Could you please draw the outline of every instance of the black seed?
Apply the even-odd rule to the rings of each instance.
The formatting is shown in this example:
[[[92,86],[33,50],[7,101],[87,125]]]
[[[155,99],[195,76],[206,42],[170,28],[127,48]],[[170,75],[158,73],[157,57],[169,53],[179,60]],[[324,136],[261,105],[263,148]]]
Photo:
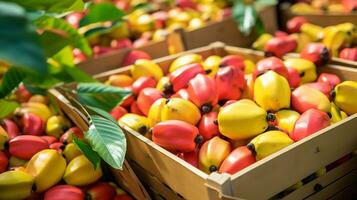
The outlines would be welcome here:
[[[266,117],[266,120],[270,122],[272,122],[276,120],[276,117],[274,113],[268,113]]]
[[[216,118],[213,122],[214,124],[218,126],[218,120]]]
[[[252,152],[253,155],[256,155],[255,147],[254,144],[250,143],[246,145],[248,149]]]
[[[165,83],[163,87],[164,89],[163,93],[166,95],[169,95],[174,93],[173,89],[173,85],[170,83],[166,83],[166,85]]]
[[[322,66],[328,64],[330,59],[330,54],[327,48],[323,48],[322,52],[321,53],[321,57],[320,55],[321,59],[321,64]]]
[[[209,69],[205,70],[206,75],[207,74],[209,74],[213,71],[210,69]]]
[[[141,134],[145,134],[147,132],[148,128],[145,126],[143,125],[138,128],[138,132]]]
[[[197,135],[194,140],[194,142],[198,145],[202,143],[204,138],[203,137],[202,135]]]
[[[217,171],[219,169],[215,166],[213,165],[209,167],[209,171],[212,172]]]
[[[169,103],[171,99],[169,98],[167,98],[165,102],[165,104],[168,104]]]
[[[224,99],[225,100],[219,100],[218,103],[221,107],[222,106],[228,101]]]
[[[212,105],[208,104],[204,104],[203,106],[202,104],[201,111],[203,114],[209,113],[212,109]]]
[[[305,74],[305,73],[304,71],[299,74],[301,76],[299,77],[303,77]]]

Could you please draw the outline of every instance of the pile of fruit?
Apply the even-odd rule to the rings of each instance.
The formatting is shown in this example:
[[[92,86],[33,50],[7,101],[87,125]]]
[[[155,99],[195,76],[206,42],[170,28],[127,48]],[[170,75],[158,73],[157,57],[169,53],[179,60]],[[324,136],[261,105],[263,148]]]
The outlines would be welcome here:
[[[256,63],[237,55],[230,55],[222,57],[214,55],[204,58],[197,54],[188,54],[179,57],[170,64],[168,72],[165,76],[162,68],[152,61],[143,59],[137,60],[131,68],[131,76],[122,74],[110,76],[106,83],[115,86],[128,88],[133,91],[133,95],[127,98],[121,105],[114,108],[111,113],[121,126],[130,128],[153,140],[153,142],[207,173],[215,171],[233,174],[257,161],[265,158],[297,141],[301,140],[310,135],[357,112],[357,82],[351,81],[342,82],[337,75],[328,73],[317,74],[316,69],[316,63],[321,63],[321,56],[317,56],[318,60],[312,61],[302,58],[289,58],[282,60],[276,57],[265,58]]]
[[[351,23],[347,23],[339,24],[334,26],[322,27],[309,23],[307,19],[299,16],[293,18],[287,22],[287,29],[288,33],[281,31],[277,31],[274,36],[267,33],[263,34],[253,43],[252,47],[257,50],[265,51],[267,55],[272,55],[280,57],[290,52],[301,52],[301,56],[305,58],[304,55],[316,52],[323,51],[322,60],[325,65],[331,56],[353,61],[357,61],[357,29],[355,25]],[[315,59],[319,59],[317,56]],[[321,44],[314,44],[319,43]]]
[[[170,5],[170,9],[166,9],[157,8],[153,11],[149,9],[139,8],[131,12],[130,9],[135,2],[118,0],[114,1],[109,1],[121,9],[129,13],[124,17],[124,21],[116,24],[113,22],[102,22],[79,27],[80,20],[88,14],[88,10],[78,13],[74,13],[70,14],[66,17],[67,21],[75,27],[79,28],[79,32],[85,35],[92,47],[95,56],[111,52],[111,51],[130,47],[141,47],[152,41],[160,41],[166,38],[167,35],[173,31],[180,28],[187,30],[193,30],[202,27],[207,23],[221,20],[231,15],[231,10],[227,1],[223,0],[219,1],[212,1],[208,0],[202,1],[184,0],[176,1],[176,5]],[[74,52],[77,61],[82,61],[86,58],[77,48]],[[104,31],[101,30],[112,26],[115,27]]]
[[[103,172],[101,167],[94,168],[92,164],[82,153],[74,143],[72,143],[74,134],[77,138],[83,138],[83,134],[81,130],[73,125],[63,116],[56,114],[49,104],[46,97],[39,95],[31,95],[22,84],[16,92],[13,98],[22,104],[9,116],[0,120],[0,199],[8,200],[23,199],[32,199],[61,200],[65,199],[82,200],[86,197],[95,200],[104,199],[127,200],[132,198],[121,189],[113,183],[104,181]]]
[[[357,2],[353,0],[298,0],[298,2],[294,4],[290,7],[291,12],[295,14],[313,14],[332,13],[349,13],[354,12],[357,8]]]

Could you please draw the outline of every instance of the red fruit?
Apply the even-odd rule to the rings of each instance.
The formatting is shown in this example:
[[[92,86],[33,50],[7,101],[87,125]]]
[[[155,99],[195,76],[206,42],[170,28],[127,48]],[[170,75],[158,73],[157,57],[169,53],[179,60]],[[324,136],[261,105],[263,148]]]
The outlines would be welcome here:
[[[121,0],[116,0],[112,3],[114,3],[116,7],[125,11],[128,11],[130,7],[130,6],[129,2]]]
[[[0,121],[0,125],[4,128],[7,133],[9,138],[12,139],[19,135],[20,133],[20,131],[16,123],[13,121],[9,119],[1,119]]]
[[[189,95],[189,100],[195,104],[196,106],[200,108],[203,113],[207,113],[211,111],[213,107],[217,104],[218,100],[217,88],[214,80],[206,75],[200,74],[197,75],[197,76],[190,80],[189,84],[188,85],[187,91]]]
[[[244,71],[245,67],[244,60],[244,58],[239,55],[229,55],[224,57],[223,57],[220,64],[220,67],[232,66],[233,68],[237,68],[243,71]]]
[[[226,158],[221,165],[218,171],[219,173],[223,173],[234,174],[252,164],[256,162],[255,156],[252,153],[246,146],[241,146],[232,151]]]
[[[333,88],[330,84],[321,82],[315,82],[311,83],[303,84],[305,85],[312,88],[316,89],[323,93],[331,100],[331,92],[333,89]]]
[[[116,195],[116,191],[114,187],[108,183],[106,182],[101,182],[99,183],[98,183],[92,187],[87,191],[87,195],[89,196],[91,200],[110,200]]]
[[[185,153],[190,152],[195,150],[196,146],[202,143],[203,139],[196,127],[186,122],[177,120],[167,120],[169,121],[164,121],[157,124],[152,128],[152,138],[153,142],[166,149],[172,152],[180,152]]]
[[[321,73],[318,78],[317,81],[317,82],[321,82],[330,84],[333,88],[334,87],[342,82],[341,81],[341,80],[337,75],[328,73]]]
[[[11,155],[22,159],[29,160],[34,155],[38,152],[42,150],[50,148],[49,147],[49,145],[46,140],[45,140],[38,136],[28,135],[21,135],[9,141],[9,151]]]
[[[142,89],[150,87],[153,88],[156,86],[156,80],[152,77],[143,76],[143,77],[138,78],[132,85],[132,90],[135,95],[139,94]]]
[[[85,197],[85,195],[81,189],[77,187],[69,185],[59,185],[55,186],[46,191],[46,192],[44,195],[44,200],[83,200]]]
[[[226,103],[222,106],[225,107],[238,101],[236,100],[230,100],[226,102],[224,102]]]
[[[133,47],[135,48],[139,48],[143,46],[144,46],[149,43],[150,39],[142,37],[137,39],[133,42]]]
[[[130,196],[126,194],[122,194],[120,195],[116,195],[113,200],[132,200],[134,199]]]
[[[152,104],[158,99],[163,97],[162,92],[155,88],[146,88],[142,90],[141,91],[138,96],[137,101],[138,107],[142,113],[144,113],[147,117],[147,115]]]
[[[294,141],[298,141],[322,129],[330,125],[330,119],[328,115],[326,113],[316,109],[310,109],[308,110],[302,114],[296,122],[293,130],[290,134],[290,136]]]
[[[172,84],[174,92],[176,92],[179,90],[187,87],[190,80],[196,76],[198,74],[204,74],[205,72],[202,65],[199,63],[193,63],[195,64],[190,64],[180,68],[171,73],[169,77],[170,79],[170,83]]]
[[[165,11],[158,11],[151,14],[151,15],[155,21],[155,25],[156,29],[161,29],[165,27],[166,20],[168,19],[168,13]]]
[[[269,40],[265,46],[265,49],[264,49],[267,56],[272,56],[281,57],[286,54],[295,50],[297,46],[297,41],[293,38],[286,36],[288,37],[275,37]]]
[[[253,72],[253,79],[254,81],[257,77],[258,76],[266,72],[267,71],[272,70],[277,73],[283,76],[288,80],[289,80],[289,74],[288,70],[284,64],[284,62],[280,59],[276,57],[270,57],[259,61],[257,64],[257,65]]]
[[[274,34],[275,37],[284,37],[288,36],[288,33],[287,33],[283,31],[276,31]]]
[[[239,69],[235,68],[231,66],[226,66],[228,67],[219,68],[219,69],[215,77],[215,79],[218,95],[218,99],[219,101],[226,100],[236,100],[240,98],[243,90],[245,86],[246,82],[244,78],[244,72]]]
[[[52,143],[49,147],[51,149],[53,149],[59,152],[59,153],[63,153],[62,152],[64,148],[65,147],[63,143],[59,142],[54,142],[56,143]]]
[[[294,17],[287,22],[287,29],[289,33],[299,33],[300,31],[300,29],[303,24],[308,22],[309,21],[305,18],[301,16],[296,16],[298,17]]]
[[[57,142],[57,138],[53,136],[49,136],[45,135],[47,136],[40,136],[42,139],[46,140],[49,145],[53,143]]]
[[[232,8],[224,8],[222,13],[221,11],[222,15],[223,20],[224,19],[232,17]]]
[[[175,94],[170,97],[173,98],[181,98],[187,100],[189,100],[189,94],[187,90],[188,89],[180,89],[180,90],[175,93]]]
[[[330,86],[326,84],[324,88],[321,86],[312,84],[311,86],[304,84],[295,89],[291,94],[291,105],[293,109],[300,113],[303,113],[308,110],[312,108],[318,109],[325,112],[329,112],[330,110],[330,102],[328,98],[325,94],[320,91],[319,89],[323,90],[327,90],[325,88],[329,88]],[[316,87],[321,87],[318,89],[314,88]]]
[[[357,9],[357,1],[355,0],[342,0],[341,2],[347,11],[352,12],[352,11],[356,11]]]
[[[288,79],[290,87],[293,88],[295,88],[299,86],[301,81],[301,78],[299,72],[294,68],[287,68],[288,73],[289,75],[289,79]]]
[[[176,5],[181,8],[185,9],[189,8],[191,9],[195,9],[197,8],[197,4],[194,1],[190,0],[176,0]]]
[[[121,106],[117,106],[113,108],[110,112],[111,116],[116,120],[119,120],[123,115],[127,113],[127,110]]]
[[[136,114],[144,116],[144,113],[142,113],[138,106],[137,101],[135,101],[131,104],[130,108],[130,112]]]
[[[22,124],[23,126],[22,133],[26,135],[36,135],[38,136],[43,134],[45,126],[45,124],[41,117],[38,116],[32,113],[24,113],[22,117]]]
[[[218,113],[216,112],[212,112],[202,115],[201,119],[198,126],[199,130],[199,133],[203,136],[204,140],[205,141],[206,141],[214,137],[219,135],[219,130],[217,125],[215,121],[217,120]]]
[[[125,107],[127,107],[131,105],[135,100],[135,99],[134,95],[129,95],[131,96],[128,96],[124,99],[120,105],[120,106]]]
[[[178,154],[178,158],[179,157],[187,162],[193,166],[197,168],[198,168],[199,164],[198,157],[198,152],[200,151],[193,150],[195,151],[184,153],[182,153]]]
[[[343,59],[349,60],[352,61],[357,61],[357,48],[344,48],[340,53],[339,57]]]
[[[75,47],[72,51],[74,57],[74,61],[75,63],[79,63],[85,61],[87,58],[85,54],[78,49],[76,48]]]
[[[22,83],[15,92],[16,100],[20,102],[21,103],[27,102],[31,97],[32,95],[25,87]]]
[[[94,46],[93,49],[94,56],[96,57],[100,55],[106,54],[112,52],[114,49],[110,47],[96,46]]]
[[[79,23],[82,18],[83,18],[84,14],[83,12],[76,12],[72,13],[66,16],[66,21],[74,27],[77,28],[79,27]]]
[[[2,173],[6,171],[8,164],[9,161],[8,158],[4,152],[0,151],[0,173]]]
[[[132,42],[130,42],[132,41],[126,38],[122,39],[113,40],[111,43],[111,47],[115,49],[120,49],[129,48],[133,46]]]
[[[138,50],[132,50],[132,51],[128,53],[124,59],[123,64],[122,62],[122,66],[126,66],[134,64],[136,60],[141,59],[146,59],[151,60],[151,56],[145,52]]]
[[[74,126],[76,127],[73,127],[69,129],[61,136],[60,141],[60,142],[65,143],[71,143],[73,139],[72,134],[74,134],[77,138],[82,139],[84,136],[82,130],[78,127]]]
[[[300,57],[311,61],[312,62],[317,66],[323,66],[327,64],[330,60],[331,56],[327,48],[324,44],[320,43],[311,43],[307,45],[306,45],[300,54]]]

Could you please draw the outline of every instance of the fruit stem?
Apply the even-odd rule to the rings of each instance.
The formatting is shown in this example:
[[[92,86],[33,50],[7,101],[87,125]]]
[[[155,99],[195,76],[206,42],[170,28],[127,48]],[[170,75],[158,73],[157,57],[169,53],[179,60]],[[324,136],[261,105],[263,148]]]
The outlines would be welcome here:
[[[204,104],[203,106],[202,104],[201,110],[203,114],[209,113],[212,109],[212,105],[208,104]]]
[[[209,171],[212,172],[217,171],[219,169],[214,165],[213,165],[209,167]]]
[[[255,147],[253,143],[249,143],[248,145],[247,143],[247,148],[251,151],[253,155],[256,155]]]
[[[148,129],[147,128],[147,127],[143,125],[138,128],[138,132],[143,135],[144,134],[146,133]]]
[[[203,136],[198,134],[195,138],[194,141],[197,145],[201,144],[202,143],[204,139]]]

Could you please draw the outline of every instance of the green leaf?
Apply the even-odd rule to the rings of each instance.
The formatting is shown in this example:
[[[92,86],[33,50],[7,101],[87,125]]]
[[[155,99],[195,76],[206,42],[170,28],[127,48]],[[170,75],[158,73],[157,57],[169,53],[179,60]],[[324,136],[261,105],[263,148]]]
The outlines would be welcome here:
[[[1,99],[0,100],[0,118],[4,118],[8,116],[14,112],[14,110],[20,106],[17,102],[13,101],[9,101]]]
[[[241,32],[245,35],[249,35],[254,27],[256,23],[258,18],[257,13],[253,5],[249,4],[245,5],[243,2],[239,1],[238,1],[234,4],[233,9],[233,16],[239,23],[239,28]]]
[[[3,98],[7,96],[15,90],[23,80],[25,77],[25,73],[14,67],[10,67],[10,69],[4,74],[2,82],[0,86],[0,98]]]
[[[44,48],[45,53],[47,57],[52,57],[65,47],[70,44],[68,37],[62,36],[58,34],[51,31],[46,31],[40,35],[40,41],[42,45]],[[73,58],[73,53],[72,56]]]
[[[100,4],[96,4],[91,7],[90,8],[88,14],[80,20],[80,27],[85,26],[94,23],[99,22],[112,21],[114,22],[123,20],[122,19],[124,15],[125,17],[125,12],[117,8],[114,4],[110,3],[98,3]]]
[[[94,37],[105,34],[109,33],[115,29],[123,25],[122,21],[118,21],[110,25],[104,25],[96,27],[89,29],[85,32],[84,31],[84,36],[87,38]]]
[[[24,81],[23,83],[26,89],[32,94],[37,94],[46,96],[47,92],[47,89],[40,88],[27,82],[28,81]]]
[[[112,121],[97,115],[92,115],[88,132],[85,135],[85,137],[89,142],[94,151],[98,153],[102,159],[112,167],[116,169],[121,169],[125,158],[126,150],[126,139],[124,134],[122,130],[114,123]]]
[[[256,32],[259,36],[263,34],[264,33],[265,33],[264,25],[261,19],[259,18],[258,18],[255,26],[255,30]]]
[[[74,57],[72,52],[72,48],[69,46],[65,46],[67,47],[63,48],[52,57],[52,59],[56,61],[57,63],[61,65],[74,66]]]
[[[153,5],[152,3],[142,2],[144,3],[139,3],[135,5],[135,6],[131,8],[131,12],[132,12],[138,9],[142,9],[146,11],[150,11],[153,10]]]
[[[106,111],[109,111],[117,105],[120,104],[125,97],[131,94],[131,91],[129,90],[124,89],[116,87],[110,86],[100,83],[80,83],[77,87],[77,94],[81,103],[87,105],[100,108]]]
[[[93,55],[92,54],[92,51],[88,42],[84,36],[80,34],[77,30],[65,21],[65,20],[53,17],[47,16],[43,16],[34,21],[35,25],[40,29],[56,31],[58,33],[62,35],[67,36],[71,44],[75,47],[79,49],[85,54],[89,56]],[[52,44],[48,44],[46,45],[50,45]]]
[[[68,66],[64,66],[64,69],[69,76],[73,79],[73,81],[84,83],[96,82],[98,81],[91,76],[87,74],[80,69],[76,67]]]
[[[44,10],[48,12],[53,12],[60,13],[72,11],[79,11],[83,10],[84,6],[84,4],[82,0],[7,0],[10,2],[14,2],[30,10]]]
[[[85,106],[86,110],[87,108],[89,112],[91,115],[98,115],[103,117],[111,121],[115,124],[119,125],[115,119],[107,112],[99,108],[94,107],[90,106]]]
[[[92,149],[91,146],[90,146],[77,138],[74,134],[72,134],[73,138],[73,142],[86,157],[93,165],[95,169],[99,166],[101,158],[100,157],[97,152]]]
[[[39,73],[45,75],[47,72],[45,55],[39,43],[39,39],[34,26],[30,22],[26,16],[25,10],[17,5],[10,3],[0,2],[0,60],[7,62],[16,67],[22,68],[22,69],[32,73]]]

